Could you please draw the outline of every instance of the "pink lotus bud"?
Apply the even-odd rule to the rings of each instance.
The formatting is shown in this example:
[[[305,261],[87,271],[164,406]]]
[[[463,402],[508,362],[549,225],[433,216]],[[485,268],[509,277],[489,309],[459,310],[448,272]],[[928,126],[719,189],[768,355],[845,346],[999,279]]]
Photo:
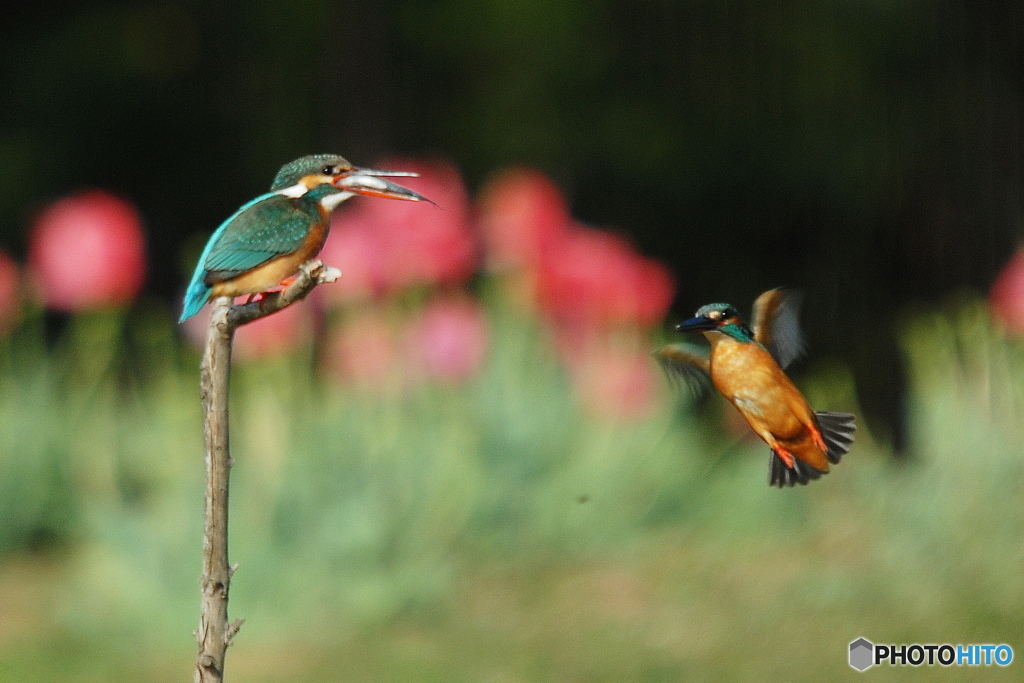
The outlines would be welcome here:
[[[144,237],[139,215],[131,204],[107,192],[97,190],[80,193],[56,202],[43,211],[32,228],[29,240],[29,260],[34,279],[47,306],[64,311],[77,311],[106,306],[118,306],[130,303],[141,289],[145,271]]]
[[[528,169],[513,169],[504,172],[492,179],[482,191],[480,225],[485,242],[488,264],[492,269],[501,270],[512,268],[536,268],[542,256],[557,236],[564,232],[571,222],[565,199],[555,184],[543,174]]]
[[[1024,336],[1024,247],[1018,250],[1004,267],[991,287],[988,299],[991,313],[1009,333],[1018,336]]]
[[[20,317],[21,309],[20,275],[18,265],[6,252],[0,251],[0,335],[6,335],[17,323]]]
[[[408,331],[408,341],[423,373],[427,376],[447,382],[458,382],[469,378],[480,369],[486,354],[488,337],[485,317],[479,303],[467,297],[456,299],[439,299],[429,303]]]
[[[400,376],[398,365],[401,359],[397,336],[389,322],[379,311],[368,310],[347,320],[334,330],[327,353],[328,363],[342,381],[366,388],[382,389],[392,384],[388,381]]]
[[[565,343],[561,344],[571,383],[578,401],[591,416],[621,420],[638,420],[648,417],[656,406],[658,379],[656,370],[642,337],[615,338],[592,334],[583,336],[577,335],[570,351]]]
[[[638,254],[624,238],[607,231],[575,226],[553,243],[545,255],[539,279],[539,306],[558,323],[587,326],[630,325],[650,326],[661,320],[667,311],[673,295],[671,277],[663,265]]]

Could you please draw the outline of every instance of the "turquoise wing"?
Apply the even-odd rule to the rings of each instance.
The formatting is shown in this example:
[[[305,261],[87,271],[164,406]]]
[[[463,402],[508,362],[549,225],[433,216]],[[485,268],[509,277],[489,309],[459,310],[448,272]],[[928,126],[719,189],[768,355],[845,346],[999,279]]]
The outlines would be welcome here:
[[[307,209],[302,202],[274,193],[261,196],[241,209],[224,223],[213,235],[200,261],[205,272],[203,279],[206,284],[212,284],[235,277],[279,256],[293,252],[300,248],[315,223],[321,219],[315,205]]]
[[[308,208],[300,202],[276,193],[269,193],[260,196],[244,205],[218,227],[205,246],[186,292],[180,322],[196,314],[208,300],[212,285],[239,275],[279,256],[293,252],[301,246],[314,222],[320,219],[316,205]]]

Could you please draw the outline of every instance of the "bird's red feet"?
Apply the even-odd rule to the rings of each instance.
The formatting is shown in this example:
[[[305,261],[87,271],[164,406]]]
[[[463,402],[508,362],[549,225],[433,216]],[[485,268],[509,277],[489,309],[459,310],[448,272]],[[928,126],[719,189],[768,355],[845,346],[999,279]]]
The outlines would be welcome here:
[[[773,451],[786,466],[787,468],[791,469],[795,468],[795,460],[793,455],[788,451],[780,446],[776,446]]]
[[[245,302],[246,305],[254,302],[259,302],[264,300],[268,294],[284,291],[289,286],[299,278],[298,273],[285,278],[277,285],[263,292],[249,294]]]
[[[828,447],[825,443],[821,434],[819,430],[813,427],[811,430],[812,437],[815,444],[821,451],[823,453],[828,453]]]

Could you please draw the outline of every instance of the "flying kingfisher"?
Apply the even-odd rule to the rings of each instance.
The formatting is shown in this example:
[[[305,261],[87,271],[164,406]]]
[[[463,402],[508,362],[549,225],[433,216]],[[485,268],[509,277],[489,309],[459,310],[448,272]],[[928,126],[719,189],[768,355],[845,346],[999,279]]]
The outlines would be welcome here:
[[[711,304],[701,307],[692,318],[679,324],[676,329],[681,332],[703,332],[710,344],[710,355],[685,344],[672,344],[655,351],[654,355],[672,376],[697,384],[709,374],[713,384],[740,412],[758,436],[770,446],[769,484],[781,487],[805,484],[828,472],[830,463],[836,464],[849,449],[856,428],[853,414],[826,411],[814,412],[782,369],[804,352],[797,318],[798,296],[783,289],[772,289],[759,296],[753,306],[753,329],[747,326],[734,307],[728,304]]]
[[[295,274],[301,265],[317,256],[327,237],[331,213],[341,203],[356,194],[412,201],[430,201],[417,193],[384,179],[389,176],[416,177],[416,173],[378,170],[355,167],[341,156],[320,154],[302,157],[283,166],[276,176],[268,193],[259,196],[244,205],[218,227],[205,246],[185,295],[179,323],[196,314],[210,298],[261,293],[273,288]]]

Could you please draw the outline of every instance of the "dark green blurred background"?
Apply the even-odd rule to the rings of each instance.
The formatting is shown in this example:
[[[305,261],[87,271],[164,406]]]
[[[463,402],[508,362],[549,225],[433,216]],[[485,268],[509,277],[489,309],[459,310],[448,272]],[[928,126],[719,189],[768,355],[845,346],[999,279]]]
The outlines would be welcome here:
[[[147,227],[148,297],[131,311],[43,318],[37,309],[0,348],[0,588],[0,680],[179,680],[189,675],[198,598],[201,468],[195,356],[170,325],[170,314],[207,234],[243,202],[265,190],[279,165],[307,152],[337,152],[362,165],[388,155],[447,158],[461,169],[472,193],[510,164],[537,167],[565,188],[575,217],[627,233],[643,253],[669,264],[678,285],[673,317],[723,299],[745,310],[760,291],[783,284],[807,290],[804,319],[813,356],[797,373],[816,406],[858,410],[868,420],[848,461],[810,488],[779,493],[763,485],[763,444],[737,443],[710,411],[660,393],[659,413],[619,426],[581,414],[551,347],[486,282],[475,289],[486,309],[494,348],[479,376],[457,390],[427,385],[409,396],[375,395],[321,381],[311,349],[238,371],[235,390],[237,481],[232,558],[241,561],[231,611],[249,619],[227,661],[239,680],[620,681],[835,679],[847,673],[845,644],[861,635],[878,642],[1007,642],[1024,656],[1021,484],[1024,349],[992,326],[981,298],[1020,242],[1024,212],[1024,6],[1020,2],[472,0],[194,2],[19,3],[0,24],[0,244],[23,260],[27,231],[40,208],[83,187],[109,189],[135,202]],[[409,318],[418,304],[402,300],[384,315]],[[904,677],[957,673],[904,669]]]

